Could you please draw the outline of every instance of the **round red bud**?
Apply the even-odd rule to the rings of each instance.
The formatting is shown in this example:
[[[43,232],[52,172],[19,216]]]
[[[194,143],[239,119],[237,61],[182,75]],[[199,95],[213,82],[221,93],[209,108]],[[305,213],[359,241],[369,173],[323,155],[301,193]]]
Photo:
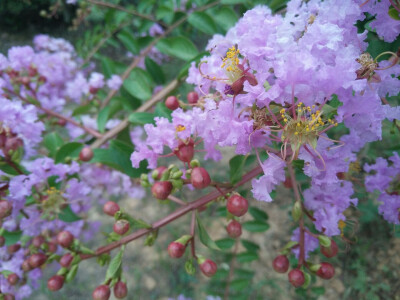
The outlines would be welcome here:
[[[41,235],[37,236],[35,236],[32,241],[32,245],[37,248],[38,248],[45,242],[45,238]]]
[[[29,263],[29,258],[25,260],[24,260],[21,266],[22,270],[25,272],[27,272],[31,270],[32,269]]]
[[[14,244],[7,247],[7,252],[10,254],[12,254],[18,251],[19,249],[20,251],[21,245],[19,244]]]
[[[15,296],[12,294],[7,293],[7,294],[4,295],[4,300],[15,300]]]
[[[82,161],[87,162],[91,160],[93,158],[94,154],[92,149],[90,148],[92,147],[87,146],[82,149],[79,155],[79,159]]]
[[[129,221],[122,219],[116,221],[113,226],[113,230],[116,234],[121,235],[123,235],[129,230],[130,226]]]
[[[194,142],[191,138],[188,143],[184,143],[183,141],[179,141],[178,146],[178,147],[174,152],[178,159],[182,161],[182,162],[191,163],[189,162],[193,159],[194,153]]]
[[[237,238],[237,237],[241,236],[242,232],[242,228],[241,224],[237,221],[236,220],[232,220],[228,225],[226,229],[229,236],[233,238]]]
[[[233,215],[239,217],[244,215],[248,210],[248,201],[244,198],[237,194],[234,194],[228,199],[227,204],[227,210]]]
[[[173,186],[171,182],[169,181],[160,181],[154,183],[151,189],[153,195],[156,199],[163,200],[167,199],[171,192],[173,188]]]
[[[93,87],[92,86],[89,88],[89,92],[92,94],[96,94],[98,92],[99,88]]]
[[[58,245],[54,242],[52,241],[48,243],[48,251],[51,253],[55,253],[57,251]]]
[[[101,286],[96,287],[92,294],[92,296],[93,300],[108,300],[110,297],[110,293],[111,295],[110,289],[108,285],[99,285]]]
[[[18,275],[14,274],[16,273],[11,273],[13,274],[8,275],[7,280],[8,281],[10,285],[14,285],[18,282],[19,278]]]
[[[103,212],[108,215],[110,216],[114,216],[116,212],[118,212],[120,209],[119,205],[116,203],[112,201],[109,201],[105,203],[103,207]]]
[[[179,102],[177,98],[178,97],[173,96],[170,96],[165,100],[165,104],[168,109],[173,110],[177,109],[179,106]]]
[[[119,281],[115,284],[114,289],[114,296],[118,299],[122,299],[126,297],[128,292],[127,287],[125,283],[121,281]]]
[[[64,254],[62,257],[61,257],[59,262],[62,267],[69,268],[72,261],[73,261],[74,257],[69,253]]]
[[[3,247],[5,243],[5,238],[2,236],[0,236],[0,247]]]
[[[45,254],[41,253],[37,253],[32,255],[28,258],[29,266],[33,269],[41,266],[47,261],[47,257]]]
[[[189,104],[195,104],[197,103],[199,99],[199,95],[196,92],[192,91],[187,94],[187,99]]]
[[[64,119],[59,119],[57,122],[58,125],[64,127],[67,123],[68,122]]]
[[[61,246],[65,248],[69,248],[72,244],[74,240],[74,236],[68,231],[61,231],[63,232],[59,232],[57,236],[57,243]]]
[[[202,189],[206,187],[211,183],[211,179],[207,170],[201,167],[196,167],[192,169],[191,176],[191,182],[193,186],[197,189]]]
[[[286,273],[288,270],[289,266],[289,262],[288,258],[284,255],[278,255],[273,261],[273,267],[276,272],[281,273]]]
[[[293,269],[288,273],[288,277],[289,281],[293,286],[297,288],[302,286],[304,284],[305,280],[304,274],[301,270],[297,269]]]
[[[326,247],[320,246],[321,253],[326,257],[329,258],[331,258],[337,255],[338,251],[338,247],[335,241],[332,238],[330,247]]]
[[[331,263],[323,262],[319,264],[321,265],[317,272],[316,271],[317,276],[321,277],[321,278],[326,280],[330,279],[334,276],[335,272],[335,270]]]
[[[199,265],[200,267],[201,272],[208,277],[212,277],[216,272],[217,270],[217,266],[215,262],[209,259],[206,259],[204,262]]]
[[[60,290],[63,286],[64,282],[64,277],[60,275],[54,275],[48,280],[47,285],[48,289],[51,291],[56,291]]]
[[[175,241],[170,243],[167,250],[168,250],[168,253],[171,258],[178,258],[182,257],[185,252],[186,248],[186,245],[184,245],[181,243]]]
[[[0,200],[0,219],[4,218],[10,215],[12,211],[12,204],[9,202],[5,200]]]

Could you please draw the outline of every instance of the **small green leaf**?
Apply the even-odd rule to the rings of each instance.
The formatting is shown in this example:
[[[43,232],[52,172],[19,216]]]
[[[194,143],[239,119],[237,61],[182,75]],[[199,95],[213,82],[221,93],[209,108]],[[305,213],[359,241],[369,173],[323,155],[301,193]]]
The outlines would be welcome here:
[[[241,263],[250,262],[258,259],[258,254],[254,252],[249,252],[251,251],[247,252],[241,253],[237,255],[237,260]]]
[[[80,152],[84,146],[82,143],[75,142],[71,142],[64,145],[58,150],[55,156],[55,163],[63,163],[66,157],[74,158],[78,157]]]
[[[107,57],[101,56],[99,58],[101,62],[102,69],[105,76],[109,78],[110,77],[114,74],[116,74],[116,65],[114,61]]]
[[[92,108],[92,105],[88,104],[88,105],[79,106],[73,110],[72,115],[73,116],[81,115],[84,114],[88,114]]]
[[[243,171],[243,167],[245,163],[247,156],[237,155],[238,156],[234,156],[229,162],[230,170],[230,181],[233,185],[237,183],[241,180]]]
[[[202,224],[201,219],[200,219],[197,214],[196,217],[198,228],[200,241],[206,246],[211,249],[216,250],[221,250],[215,242],[211,239],[206,230]]]
[[[325,288],[323,287],[312,287],[311,290],[313,293],[320,296],[320,295],[324,295],[325,293]]]
[[[140,49],[137,41],[134,37],[134,35],[126,29],[123,29],[117,36],[119,40],[120,40],[127,50],[136,55],[140,53]]]
[[[5,239],[5,245],[9,246],[10,245],[16,244],[20,239],[22,235],[22,231],[15,231],[11,232],[7,231],[4,231],[2,235]]]
[[[193,263],[193,259],[192,258],[188,259],[185,263],[185,268],[186,272],[190,275],[193,275],[195,273],[196,269]]]
[[[212,35],[217,32],[217,27],[212,17],[207,14],[208,13],[202,12],[194,12],[189,15],[188,20],[189,24],[190,24],[197,29],[207,34]]]
[[[235,240],[231,238],[223,238],[225,239],[216,240],[215,242],[219,248],[223,250],[227,250],[231,248],[235,243]]]
[[[108,105],[101,110],[100,111],[97,118],[97,123],[98,129],[100,133],[104,133],[106,124],[109,118],[110,108]]]
[[[121,269],[123,253],[124,253],[124,248],[121,248],[121,249],[115,257],[111,260],[108,268],[106,273],[106,277],[105,281],[109,281],[107,280],[112,279],[115,277],[120,273]]]
[[[7,174],[15,176],[16,175],[20,175],[20,174],[15,168],[11,166],[6,162],[2,162],[4,161],[0,162],[0,170]],[[29,173],[24,167],[15,162],[14,161],[15,166],[24,173],[27,174]]]
[[[238,20],[238,17],[236,13],[232,8],[228,7],[220,7],[215,13],[215,17],[214,19],[217,24],[224,29],[225,32],[235,25]]]
[[[150,84],[151,80],[150,75],[145,71],[141,69],[134,69],[128,78],[124,81],[123,86],[127,91],[130,95],[142,101],[145,101],[151,98],[152,94],[152,88]]]
[[[232,280],[232,282],[230,284],[230,288],[235,291],[241,291],[248,288],[251,284],[251,280],[247,279],[234,279],[236,280]]]
[[[182,67],[178,74],[177,79],[180,80],[188,75],[188,69],[191,67],[192,63],[192,62],[196,62],[196,64],[198,64],[202,58],[209,55],[210,53],[206,51],[203,51],[190,60],[185,63]]]
[[[48,156],[54,157],[56,153],[63,144],[64,143],[63,140],[59,134],[55,132],[51,132],[51,133],[46,134],[43,140],[43,142],[45,146],[48,150],[50,155]]]
[[[75,222],[82,219],[74,213],[71,209],[69,205],[65,207],[58,216],[60,220],[69,223]]]
[[[165,54],[173,56],[179,58],[183,60],[189,60],[195,57],[198,53],[198,51],[194,44],[188,39],[182,36],[178,36],[174,37],[164,38],[158,42],[156,46],[159,51]]]
[[[155,61],[148,57],[145,58],[145,63],[146,69],[152,77],[157,84],[164,84],[166,80],[163,70],[161,68]]]
[[[267,223],[260,221],[248,221],[244,223],[242,225],[245,230],[252,232],[262,232],[267,231],[270,227],[271,226]]]
[[[155,115],[153,113],[143,112],[134,112],[129,115],[129,121],[134,124],[144,125],[147,124],[153,124],[155,123],[154,120]]]
[[[397,9],[393,7],[389,9],[388,13],[391,18],[398,21],[400,20],[400,15],[398,10],[395,10]]]
[[[268,220],[268,216],[267,213],[260,209],[256,207],[253,206],[249,208],[249,212],[253,217],[255,220],[260,221],[266,221]]]
[[[76,264],[74,265],[73,265],[67,274],[65,278],[65,281],[68,283],[72,281],[75,277],[77,273],[79,266],[80,265]]]
[[[253,242],[248,240],[244,240],[242,239],[241,241],[243,246],[249,251],[255,252],[259,250],[260,248],[261,247],[257,244]]]

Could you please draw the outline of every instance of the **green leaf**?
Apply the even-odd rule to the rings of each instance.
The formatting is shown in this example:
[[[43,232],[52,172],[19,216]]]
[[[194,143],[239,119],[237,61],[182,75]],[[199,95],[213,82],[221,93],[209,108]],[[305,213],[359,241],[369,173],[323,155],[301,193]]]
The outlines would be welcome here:
[[[79,266],[80,265],[77,264],[73,265],[67,274],[65,280],[67,283],[71,282],[75,277],[77,273]]]
[[[7,174],[15,176],[20,174],[15,168],[11,166],[6,162],[1,161],[0,164],[0,170]],[[24,173],[27,174],[29,173],[24,167],[15,162],[14,161],[15,166]]]
[[[238,254],[236,258],[241,263],[250,262],[258,259],[258,254],[254,252],[249,252],[251,251],[247,252],[246,252]]]
[[[197,29],[207,34],[212,35],[217,32],[217,27],[213,19],[207,13],[203,12],[194,12],[189,15],[188,20],[189,24],[190,24]]]
[[[163,102],[158,102],[155,108],[155,115],[158,116],[166,118],[170,120],[171,122],[172,116],[171,118],[171,113],[172,111],[167,108]]]
[[[155,123],[154,120],[155,115],[153,113],[143,112],[134,112],[129,115],[129,122],[136,124],[142,125],[149,124],[149,123],[153,124]]]
[[[150,76],[144,70],[138,69],[134,69],[128,78],[124,81],[123,86],[130,95],[142,101],[145,101],[151,98],[152,94],[152,88],[147,77]]]
[[[54,157],[56,153],[63,144],[63,140],[59,134],[55,132],[51,132],[51,133],[46,134],[43,140],[43,142],[45,146],[48,150],[50,155],[48,156]]]
[[[245,156],[240,155],[236,155],[229,161],[230,171],[230,181],[233,185],[237,183],[241,180],[243,171],[243,167],[245,163],[247,157]]]
[[[220,27],[221,27],[226,31],[227,31],[232,27],[235,25],[238,20],[238,17],[236,13],[232,8],[228,7],[220,7],[215,13],[215,17],[214,19]]]
[[[76,142],[72,142],[66,144],[61,147],[60,147],[55,156],[55,163],[63,163],[65,159],[65,158],[69,157],[72,158],[76,158],[78,157],[80,152],[84,146],[84,144]]]
[[[216,240],[215,242],[218,247],[223,250],[227,250],[231,248],[235,243],[235,240],[231,238],[223,238],[225,239]]]
[[[114,74],[115,74],[116,65],[114,61],[107,57],[100,56],[102,57],[98,58],[100,59],[103,72],[104,73],[106,77],[110,77]]]
[[[22,231],[13,231],[15,232],[4,231],[2,235],[5,239],[5,245],[9,246],[10,245],[16,244],[20,239],[22,235]]]
[[[164,19],[168,22],[170,22],[171,21],[173,17],[175,12],[174,11],[172,8],[164,5],[162,5],[158,7],[156,11],[156,18],[157,20]]]
[[[118,273],[120,273],[121,269],[123,253],[124,253],[124,248],[121,248],[121,249],[115,257],[111,260],[108,268],[106,273],[106,277],[105,281],[107,281],[110,279],[114,279],[112,278],[117,277]]]
[[[264,221],[268,220],[268,216],[267,213],[260,209],[256,207],[253,206],[249,208],[249,212],[253,217],[255,220],[260,221]]]
[[[120,40],[127,50],[136,55],[137,55],[141,52],[140,51],[139,45],[133,34],[126,29],[123,29],[117,36],[119,40]]]
[[[270,227],[270,225],[264,222],[260,221],[248,221],[242,224],[242,225],[245,230],[252,232],[262,232],[267,231]]]
[[[241,291],[248,288],[251,284],[251,280],[247,279],[234,279],[236,280],[232,280],[230,284],[230,288],[235,291]]]
[[[58,216],[60,220],[65,222],[70,223],[76,222],[77,221],[82,219],[74,213],[71,209],[69,205],[68,205],[61,211]]]
[[[204,57],[209,55],[209,52],[205,51],[203,51],[193,58],[185,63],[179,72],[177,79],[180,80],[188,75],[188,69],[191,67],[192,63],[192,62],[196,62],[196,64]]]
[[[165,54],[179,58],[183,60],[189,60],[195,57],[198,53],[198,51],[194,44],[188,39],[182,36],[177,36],[175,37],[164,38],[159,41],[156,46],[159,51]]]
[[[157,84],[164,84],[166,80],[163,70],[161,68],[155,61],[148,57],[146,57],[145,60],[145,65],[147,70]]]
[[[73,111],[72,116],[75,116],[83,114],[88,114],[92,108],[92,105],[88,104],[88,105],[79,106],[75,109]]]
[[[324,295],[325,293],[325,288],[323,287],[312,287],[311,290],[313,293],[320,296],[320,295]]]
[[[105,106],[99,113],[97,119],[97,123],[98,129],[100,133],[104,133],[105,129],[105,126],[108,120],[110,111],[110,107],[109,106]]]
[[[200,241],[206,246],[211,249],[216,250],[221,250],[215,242],[211,239],[206,230],[202,224],[201,220],[196,213],[196,217],[198,228]]]
[[[261,247],[257,244],[253,242],[248,240],[244,240],[242,239],[241,241],[243,246],[249,251],[255,252],[259,250],[260,248]]]
[[[400,20],[400,15],[398,11],[393,7],[389,9],[388,13],[391,18],[398,21]]]
[[[239,4],[244,4],[248,1],[246,0],[222,0],[221,3],[222,4],[230,5]]]

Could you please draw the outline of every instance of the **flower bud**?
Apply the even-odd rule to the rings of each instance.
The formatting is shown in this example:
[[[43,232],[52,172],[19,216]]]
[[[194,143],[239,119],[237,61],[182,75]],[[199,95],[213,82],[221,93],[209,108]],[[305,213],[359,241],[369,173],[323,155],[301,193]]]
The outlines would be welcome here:
[[[120,211],[120,208],[118,204],[112,201],[109,201],[105,203],[103,207],[103,212],[108,215],[110,216],[114,216],[116,212]]]
[[[297,288],[302,286],[304,284],[305,280],[304,273],[299,269],[293,269],[288,273],[288,277],[289,281],[293,286]]]
[[[238,217],[242,216],[247,212],[248,208],[248,201],[244,198],[237,194],[233,194],[228,200],[227,203],[227,210],[233,215]]]
[[[72,244],[74,240],[74,236],[68,231],[61,231],[63,232],[59,232],[57,236],[57,243],[64,248],[69,248]]]
[[[174,152],[178,159],[182,161],[182,162],[191,163],[189,162],[193,159],[194,153],[194,142],[191,138],[187,144],[181,141],[180,140],[177,148]]]
[[[171,258],[178,258],[182,257],[185,252],[187,244],[192,238],[192,236],[190,235],[185,235],[175,241],[170,243],[167,250],[168,250],[168,254],[169,254]]]
[[[0,247],[3,247],[5,243],[5,238],[2,236],[0,236]]]
[[[10,254],[12,254],[18,251],[19,249],[20,251],[21,245],[19,244],[14,244],[7,247],[7,252]]]
[[[126,297],[128,292],[127,287],[125,283],[121,281],[119,281],[115,284],[114,289],[114,296],[118,299],[122,299]]]
[[[96,287],[92,294],[92,296],[93,300],[108,300],[110,297],[110,293],[111,295],[110,289],[108,285],[99,285],[101,286]]]
[[[228,225],[226,229],[229,236],[233,238],[237,238],[237,237],[241,236],[242,232],[242,228],[241,224],[237,221],[236,220],[232,220]]]
[[[205,259],[201,257],[199,257],[198,260],[199,266],[201,271],[204,275],[208,277],[212,277],[217,271],[217,266],[215,262],[209,259]]]
[[[211,183],[211,179],[206,169],[205,169],[201,167],[197,167],[193,169],[192,168],[191,177],[191,182],[193,186],[197,189],[202,189],[206,187]]]
[[[12,204],[9,202],[5,200],[0,200],[0,219],[4,218],[10,215],[12,211]]]
[[[94,154],[92,149],[88,145],[81,150],[81,151],[79,155],[79,159],[82,161],[87,162],[91,160],[93,158]]]
[[[173,188],[173,186],[171,182],[169,181],[158,181],[160,182],[155,182],[151,189],[153,195],[156,199],[163,200],[167,199],[171,192]]]
[[[278,255],[273,261],[273,267],[276,272],[281,273],[286,273],[289,267],[289,262],[288,258],[284,255]]]
[[[56,291],[60,290],[63,286],[64,282],[64,277],[60,275],[54,275],[48,280],[47,285],[48,289],[51,291]]]
[[[198,102],[199,96],[197,93],[198,92],[192,91],[187,94],[187,99],[189,104],[196,104]]]
[[[45,242],[45,238],[41,235],[37,235],[39,236],[35,236],[32,241],[32,245],[37,248],[38,248]]]
[[[295,222],[299,221],[300,218],[302,214],[302,210],[301,203],[298,201],[296,201],[293,206],[292,211],[292,215],[293,219]]]
[[[322,278],[327,280],[332,278],[333,277],[335,273],[335,269],[334,268],[331,264],[326,262],[322,262],[321,264],[320,262],[320,267],[316,273],[317,275],[318,276]]]
[[[31,270],[32,269],[29,263],[29,258],[25,260],[24,260],[21,266],[22,270],[25,272],[27,272]]]
[[[58,245],[53,241],[52,241],[48,243],[48,251],[51,253],[55,253],[57,251]]]
[[[122,219],[116,221],[113,226],[113,230],[116,234],[121,235],[123,235],[129,230],[130,226],[129,221]]]
[[[172,110],[176,110],[179,106],[179,102],[176,96],[170,96],[165,100],[165,104],[168,109]]]
[[[62,126],[60,127],[64,127],[67,123],[68,122],[64,119],[60,119],[57,121],[57,125]]]
[[[7,280],[8,281],[10,285],[14,285],[18,282],[19,278],[18,275],[14,274],[16,273],[11,273],[13,274],[8,275]]]
[[[335,241],[332,239],[329,247],[325,247],[321,245],[320,248],[321,252],[325,257],[330,258],[331,258],[337,255],[338,251],[338,247]]]
[[[8,293],[4,295],[4,300],[15,300],[15,296],[12,294]]]
[[[72,262],[74,258],[72,254],[71,253],[67,253],[65,254],[61,257],[59,262],[61,266],[65,268],[69,268],[71,263]]]
[[[32,255],[28,258],[29,266],[33,269],[41,266],[47,261],[47,257],[45,254],[41,253],[37,253]]]
[[[152,178],[155,180],[160,180],[162,175],[167,169],[167,167],[163,166],[159,166],[161,167],[157,167],[152,173]],[[147,180],[147,177],[146,178]]]

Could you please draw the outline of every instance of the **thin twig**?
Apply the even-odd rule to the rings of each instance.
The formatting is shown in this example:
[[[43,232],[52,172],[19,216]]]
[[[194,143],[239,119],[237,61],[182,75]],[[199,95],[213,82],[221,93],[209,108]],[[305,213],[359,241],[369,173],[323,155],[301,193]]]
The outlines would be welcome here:
[[[187,205],[187,203],[180,199],[172,195],[169,195],[168,198],[170,200],[181,205]]]

